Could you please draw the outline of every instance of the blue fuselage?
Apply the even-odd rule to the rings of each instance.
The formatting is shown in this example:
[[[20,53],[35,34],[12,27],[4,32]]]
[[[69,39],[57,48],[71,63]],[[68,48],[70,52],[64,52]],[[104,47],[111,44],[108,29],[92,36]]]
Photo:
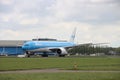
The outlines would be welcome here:
[[[62,48],[67,47],[71,47],[76,45],[72,42],[68,42],[56,41],[29,41],[25,43],[22,47],[22,49],[28,51],[26,50],[31,50],[43,48],[55,48],[64,47]]]

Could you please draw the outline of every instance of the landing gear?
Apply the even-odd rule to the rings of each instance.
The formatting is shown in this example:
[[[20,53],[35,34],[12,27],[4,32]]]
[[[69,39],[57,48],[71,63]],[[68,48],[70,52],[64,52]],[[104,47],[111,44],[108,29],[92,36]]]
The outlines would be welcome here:
[[[59,57],[65,57],[65,55],[59,54]]]
[[[30,52],[26,51],[26,57],[30,57]]]
[[[48,57],[48,54],[45,52],[40,56],[44,57]]]

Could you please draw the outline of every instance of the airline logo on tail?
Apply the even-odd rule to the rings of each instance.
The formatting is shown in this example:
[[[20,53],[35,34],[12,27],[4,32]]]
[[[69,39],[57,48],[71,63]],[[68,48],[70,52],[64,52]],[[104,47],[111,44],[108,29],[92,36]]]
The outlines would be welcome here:
[[[74,42],[75,37],[76,33],[76,27],[75,27],[70,39],[70,42]]]

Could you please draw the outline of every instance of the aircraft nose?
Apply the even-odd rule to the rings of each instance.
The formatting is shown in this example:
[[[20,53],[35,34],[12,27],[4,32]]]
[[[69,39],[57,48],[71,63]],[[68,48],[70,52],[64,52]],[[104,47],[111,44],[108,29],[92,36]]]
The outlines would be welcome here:
[[[27,50],[29,47],[29,45],[28,44],[24,44],[22,47],[23,50]]]
[[[23,44],[22,49],[25,50],[26,50],[26,48]]]
[[[33,42],[25,42],[27,43],[23,44],[22,49],[24,50],[28,50],[33,49]]]

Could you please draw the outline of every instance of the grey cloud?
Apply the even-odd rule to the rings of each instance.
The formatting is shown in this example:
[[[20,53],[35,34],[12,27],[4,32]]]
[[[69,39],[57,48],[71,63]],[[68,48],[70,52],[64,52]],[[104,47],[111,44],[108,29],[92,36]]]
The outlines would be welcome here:
[[[5,5],[0,3],[0,13],[2,13],[7,14],[12,12],[13,11],[13,7],[10,5]]]
[[[79,21],[93,23],[107,23],[107,24],[112,22],[115,21],[115,22],[120,20],[120,14],[119,14],[120,12],[119,7],[118,5],[120,1],[116,0],[102,0],[98,2],[94,0],[91,1],[95,1],[94,4],[87,0],[83,3],[80,2],[76,3],[75,4],[71,9],[70,11],[68,8],[66,8],[65,13],[67,16],[64,17],[64,20],[67,21]],[[65,7],[68,6],[66,3]],[[75,0],[77,1],[79,0]]]
[[[35,16],[40,17],[38,16],[42,17],[47,15],[47,16],[52,13],[46,8],[49,8],[53,3],[54,5],[54,1],[56,0],[33,0],[35,1],[31,0],[23,0],[19,2],[16,2],[15,7],[16,5],[16,9],[18,9],[20,13],[24,14],[28,14],[30,18],[30,16]]]
[[[66,0],[66,2],[63,0],[32,0],[14,0],[14,3],[11,5],[0,5],[0,11],[3,12],[5,13],[3,14],[8,14],[12,12],[14,13],[19,12],[21,14],[25,14],[27,15],[23,17],[26,18],[33,18],[31,17],[43,18],[49,16],[53,17],[53,19],[57,20],[58,18],[54,15],[60,16],[58,17],[65,21],[69,22],[70,21],[79,21],[91,23],[108,23],[113,21],[117,21],[120,20],[120,16],[119,6],[117,5],[116,4],[119,4],[120,2],[119,0],[70,0],[74,3],[69,4],[70,1],[68,0]],[[60,17],[61,15],[57,14],[60,12],[60,13],[62,12],[64,16],[65,17]],[[57,2],[59,1],[61,3],[60,6]],[[115,4],[115,5],[110,5],[108,4]],[[13,16],[14,18],[14,15]],[[16,23],[16,20],[15,21]]]

